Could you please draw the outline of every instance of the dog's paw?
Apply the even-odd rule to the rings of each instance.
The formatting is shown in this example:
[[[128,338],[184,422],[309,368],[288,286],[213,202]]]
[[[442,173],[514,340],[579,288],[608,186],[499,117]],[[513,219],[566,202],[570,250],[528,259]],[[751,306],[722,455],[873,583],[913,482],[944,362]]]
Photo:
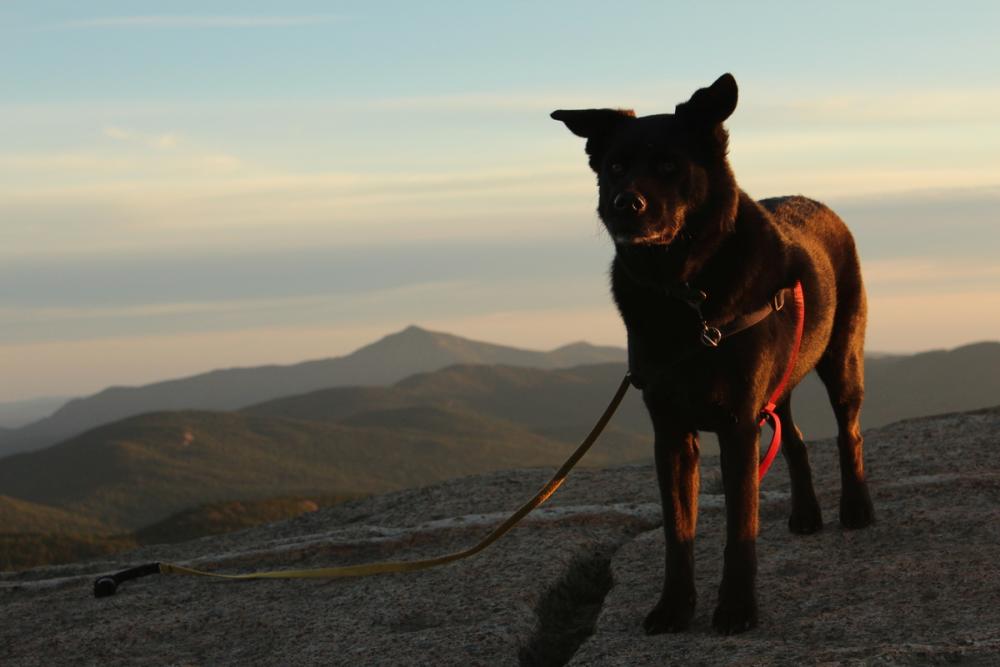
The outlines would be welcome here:
[[[695,603],[694,594],[685,599],[684,597],[676,598],[663,598],[647,615],[643,623],[643,629],[647,635],[679,632],[688,628],[694,615]]]
[[[856,486],[845,488],[841,496],[840,509],[840,522],[845,529],[860,529],[871,525],[875,520],[873,507],[866,484],[863,482]]]
[[[752,598],[740,604],[728,604],[721,601],[714,611],[712,624],[716,631],[725,635],[737,634],[748,631],[757,625],[757,611],[756,600]]]
[[[814,498],[809,504],[804,503],[800,506],[794,507],[788,521],[789,530],[793,533],[803,535],[813,534],[819,531],[823,528],[823,522],[820,507]]]

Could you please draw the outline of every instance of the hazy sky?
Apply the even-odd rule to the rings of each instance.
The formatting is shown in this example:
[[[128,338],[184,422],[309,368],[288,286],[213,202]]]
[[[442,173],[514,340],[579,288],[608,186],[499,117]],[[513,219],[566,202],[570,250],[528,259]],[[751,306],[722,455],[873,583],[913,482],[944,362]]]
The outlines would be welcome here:
[[[870,350],[913,351],[1000,337],[1000,267],[997,262],[1000,190],[1000,4],[993,2],[797,2],[666,3],[541,2],[171,2],[155,12],[136,2],[0,2],[0,400],[87,393],[111,384],[135,384],[214,368],[338,355],[411,323],[482,339],[542,349],[575,340],[624,345],[623,331],[607,292],[606,267],[613,251],[595,216],[595,186],[580,141],[547,117],[554,107],[627,106],[645,114],[666,111],[727,70],[741,85],[740,105],[730,122],[733,167],[742,186],[755,198],[800,192],[831,203],[854,229],[861,249],[871,303]]]

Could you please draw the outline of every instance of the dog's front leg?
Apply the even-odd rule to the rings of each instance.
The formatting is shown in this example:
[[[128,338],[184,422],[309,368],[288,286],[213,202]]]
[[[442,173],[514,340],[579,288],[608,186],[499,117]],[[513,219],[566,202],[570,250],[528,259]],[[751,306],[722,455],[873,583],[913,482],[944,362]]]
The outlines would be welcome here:
[[[682,631],[690,624],[694,611],[696,599],[693,568],[693,547],[696,529],[698,496],[700,480],[698,463],[699,451],[697,432],[684,430],[662,423],[651,407],[655,433],[655,458],[662,503],[666,546],[664,583],[661,597],[658,603],[645,619],[644,628],[647,634]]]
[[[719,601],[713,616],[713,626],[722,634],[733,634],[745,631],[755,626],[757,621],[755,582],[757,566],[755,544],[758,531],[758,508],[759,492],[758,463],[759,433],[752,422],[749,428],[739,426],[730,431],[719,433],[720,455],[726,503],[727,539],[724,555],[723,579],[720,586]]]

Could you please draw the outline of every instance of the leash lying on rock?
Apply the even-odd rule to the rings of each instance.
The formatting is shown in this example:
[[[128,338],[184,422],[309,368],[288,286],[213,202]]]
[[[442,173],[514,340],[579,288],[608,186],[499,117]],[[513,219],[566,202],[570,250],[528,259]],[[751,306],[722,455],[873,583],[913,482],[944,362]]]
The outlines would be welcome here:
[[[563,483],[571,470],[593,445],[612,417],[630,386],[630,374],[626,373],[611,401],[589,434],[549,481],[529,500],[477,544],[464,550],[433,558],[411,561],[390,561],[338,567],[254,572],[241,574],[226,574],[204,571],[171,563],[155,562],[100,577],[94,582],[94,595],[99,598],[115,595],[118,585],[126,581],[154,574],[167,574],[197,576],[229,580],[322,578],[329,579],[364,576],[387,573],[410,572],[439,566],[475,555],[497,541],[530,512],[548,500]],[[793,372],[802,338],[804,323],[804,301],[801,284],[796,282],[793,292],[796,309],[796,327],[795,342],[783,377],[761,412],[760,426],[766,421],[771,421],[774,433],[767,452],[759,466],[759,478],[763,478],[780,448],[781,434],[781,423],[775,411],[777,401],[784,392]],[[748,327],[762,320],[763,316],[752,315],[755,319]],[[721,340],[721,334],[713,343],[708,347],[716,347]],[[782,309],[776,301],[775,306],[769,313]],[[742,325],[737,331],[748,328]]]
[[[570,471],[591,447],[612,417],[628,389],[630,384],[630,376],[626,373],[609,405],[584,441],[555,474],[534,496],[477,544],[465,550],[425,560],[381,562],[340,567],[257,572],[242,574],[222,574],[203,571],[170,563],[151,563],[98,578],[94,585],[94,597],[105,597],[115,594],[118,585],[129,580],[153,574],[171,574],[200,576],[234,580],[263,579],[339,578],[363,576],[395,572],[409,572],[438,566],[475,555],[495,542],[512,528],[525,516],[552,496],[565,480]]]

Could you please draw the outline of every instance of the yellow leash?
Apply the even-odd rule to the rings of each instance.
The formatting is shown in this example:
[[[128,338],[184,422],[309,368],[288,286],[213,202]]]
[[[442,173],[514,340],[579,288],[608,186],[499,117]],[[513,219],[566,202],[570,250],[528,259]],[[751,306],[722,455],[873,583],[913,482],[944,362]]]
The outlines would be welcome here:
[[[233,580],[270,579],[340,578],[399,572],[410,572],[439,566],[475,555],[494,543],[510,530],[524,517],[551,497],[563,483],[571,470],[593,445],[615,412],[628,389],[631,377],[626,373],[609,405],[586,438],[546,484],[535,495],[477,544],[467,549],[438,557],[413,561],[390,561],[339,567],[255,572],[243,574],[223,574],[204,571],[170,563],[152,563],[100,578],[95,581],[94,592],[96,597],[103,597],[115,594],[118,583],[154,573],[209,577]]]

